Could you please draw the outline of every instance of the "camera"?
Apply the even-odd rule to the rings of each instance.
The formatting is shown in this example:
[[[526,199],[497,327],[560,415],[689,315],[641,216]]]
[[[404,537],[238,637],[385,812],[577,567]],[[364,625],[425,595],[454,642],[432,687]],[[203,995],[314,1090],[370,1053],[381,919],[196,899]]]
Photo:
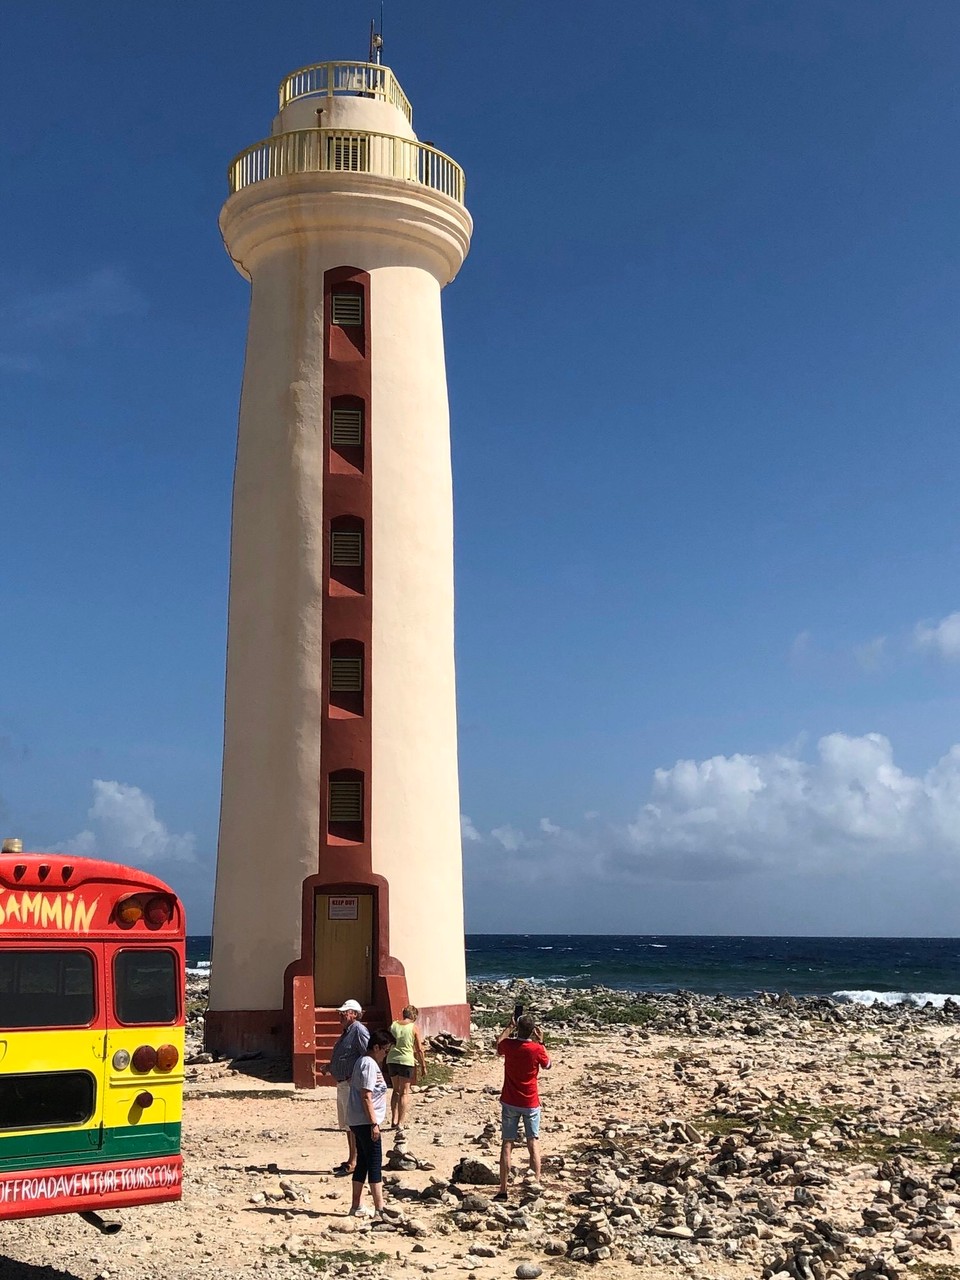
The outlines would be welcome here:
[[[513,1020],[515,1024],[523,1014],[524,1010],[523,1004],[519,1003],[514,1006],[513,1015]]]

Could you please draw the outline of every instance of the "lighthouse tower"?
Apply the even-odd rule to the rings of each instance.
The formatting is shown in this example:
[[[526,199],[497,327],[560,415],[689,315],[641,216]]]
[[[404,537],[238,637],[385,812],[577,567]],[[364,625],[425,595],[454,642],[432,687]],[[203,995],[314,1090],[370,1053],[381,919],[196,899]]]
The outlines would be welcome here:
[[[233,501],[223,780],[206,1045],[215,1051],[293,1052],[295,1081],[309,1087],[338,1029],[335,1009],[348,997],[361,1001],[370,1022],[387,1022],[410,1001],[420,1007],[422,1031],[467,1032],[454,676],[452,489],[440,291],[455,277],[467,253],[472,229],[460,166],[413,133],[411,106],[391,70],[378,64],[332,62],[305,67],[284,79],[271,135],[235,158],[219,226],[235,267],[252,285]]]

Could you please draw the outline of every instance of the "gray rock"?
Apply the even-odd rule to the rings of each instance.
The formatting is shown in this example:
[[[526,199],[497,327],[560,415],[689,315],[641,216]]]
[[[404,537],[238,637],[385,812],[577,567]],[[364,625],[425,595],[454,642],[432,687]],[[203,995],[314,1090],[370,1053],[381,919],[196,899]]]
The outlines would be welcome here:
[[[522,1263],[517,1266],[515,1274],[518,1280],[535,1280],[542,1275],[542,1269],[537,1265],[530,1263]]]
[[[451,1174],[451,1181],[455,1183],[462,1183],[472,1185],[499,1185],[499,1171],[484,1162],[472,1157],[462,1157]]]

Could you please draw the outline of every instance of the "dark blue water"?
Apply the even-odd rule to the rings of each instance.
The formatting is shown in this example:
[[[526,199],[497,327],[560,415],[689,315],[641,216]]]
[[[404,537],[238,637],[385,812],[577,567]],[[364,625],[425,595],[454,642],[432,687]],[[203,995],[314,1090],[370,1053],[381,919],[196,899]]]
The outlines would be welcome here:
[[[516,978],[529,978],[549,985],[584,987],[598,985],[635,991],[670,992],[681,988],[703,994],[749,995],[759,991],[789,991],[796,995],[826,995],[866,1002],[879,998],[890,1004],[903,997],[922,1004],[927,997],[960,997],[960,938],[806,938],[627,935],[521,935],[473,934],[466,936],[467,972],[471,979],[501,981]],[[188,964],[194,968],[209,962],[209,937],[192,937],[187,939]]]

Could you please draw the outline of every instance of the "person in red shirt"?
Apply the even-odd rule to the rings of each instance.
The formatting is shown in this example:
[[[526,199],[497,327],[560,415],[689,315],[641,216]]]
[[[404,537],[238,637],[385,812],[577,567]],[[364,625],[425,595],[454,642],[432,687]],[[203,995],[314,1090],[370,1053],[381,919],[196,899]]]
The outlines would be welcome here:
[[[538,1075],[541,1068],[550,1069],[552,1064],[543,1044],[542,1035],[531,1014],[524,1014],[504,1028],[496,1042],[497,1053],[504,1059],[504,1081],[501,1094],[502,1136],[500,1163],[500,1186],[493,1198],[500,1201],[506,1200],[513,1145],[519,1137],[519,1126],[522,1119],[533,1177],[539,1184],[541,1167],[539,1146],[540,1104],[538,1089]]]

